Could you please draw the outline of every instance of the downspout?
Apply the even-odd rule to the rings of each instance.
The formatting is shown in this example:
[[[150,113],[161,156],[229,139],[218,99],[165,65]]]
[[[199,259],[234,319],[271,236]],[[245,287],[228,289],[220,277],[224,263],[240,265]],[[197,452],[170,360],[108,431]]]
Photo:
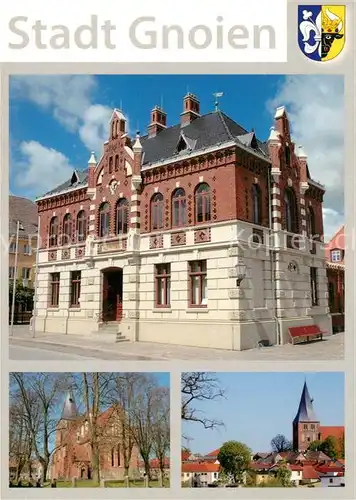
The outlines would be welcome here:
[[[276,255],[276,251],[274,246],[275,242],[274,236],[275,232],[273,229],[272,216],[272,201],[271,184],[270,169],[268,166],[268,189],[269,211],[269,251],[271,267],[272,298],[272,303],[273,317],[275,324],[275,329],[276,335],[277,345],[281,345],[281,336],[280,325],[279,320],[277,314],[277,293],[275,281]]]

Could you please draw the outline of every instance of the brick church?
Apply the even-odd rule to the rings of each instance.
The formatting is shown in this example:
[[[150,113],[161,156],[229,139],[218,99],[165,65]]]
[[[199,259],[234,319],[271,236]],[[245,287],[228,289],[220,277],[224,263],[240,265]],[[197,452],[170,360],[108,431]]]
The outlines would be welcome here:
[[[86,418],[79,413],[73,396],[69,391],[65,400],[61,417],[56,427],[55,451],[53,452],[50,474],[52,478],[65,480],[73,478],[92,479],[92,457],[91,448],[88,436],[89,427]],[[120,421],[114,408],[110,408],[100,414],[97,421],[98,437],[100,441],[100,472],[102,479],[124,479],[125,473],[123,451],[120,430]],[[130,478],[139,474],[139,456],[137,448],[133,445],[131,456],[129,472]]]
[[[297,413],[293,421],[293,450],[301,452],[305,452],[313,441],[322,441],[329,437],[333,437],[336,439],[337,445],[341,446],[341,442],[344,438],[344,426],[322,426],[314,411],[313,404],[313,400],[310,396],[306,381],[303,388]]]
[[[253,130],[248,131],[216,107],[215,111],[201,115],[199,98],[188,93],[183,99],[180,122],[170,127],[165,111],[158,106],[152,110],[147,134],[130,138],[124,113],[116,109],[112,113],[108,140],[104,143],[102,156],[98,159],[92,153],[86,170],[74,171],[70,179],[37,199],[40,222],[41,247],[39,251],[36,330],[45,332],[90,335],[99,331],[112,332],[122,339],[239,350],[256,347],[261,341],[271,344],[288,342],[288,327],[318,324],[322,330],[331,333],[323,237],[322,211],[324,187],[311,178],[311,166],[303,147],[293,144],[286,108],[278,107],[267,142],[260,141]]]

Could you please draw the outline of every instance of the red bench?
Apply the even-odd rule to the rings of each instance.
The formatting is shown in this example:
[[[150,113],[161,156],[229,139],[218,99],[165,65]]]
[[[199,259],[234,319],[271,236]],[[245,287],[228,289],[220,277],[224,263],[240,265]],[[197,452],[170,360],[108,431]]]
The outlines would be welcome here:
[[[301,326],[295,327],[289,327],[289,333],[291,341],[294,346],[295,340],[306,340],[307,342],[311,339],[318,339],[323,340],[323,335],[329,332],[322,331],[319,326],[314,324],[314,325]]]

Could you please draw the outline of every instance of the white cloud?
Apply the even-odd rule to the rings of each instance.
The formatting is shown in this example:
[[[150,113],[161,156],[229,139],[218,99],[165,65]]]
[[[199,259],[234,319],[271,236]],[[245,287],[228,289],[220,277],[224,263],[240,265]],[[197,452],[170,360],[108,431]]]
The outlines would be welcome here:
[[[51,111],[55,119],[69,131],[73,133],[78,133],[83,143],[89,151],[93,150],[100,156],[102,149],[103,141],[107,139],[110,118],[112,110],[107,106],[94,103],[94,93],[97,87],[95,77],[88,75],[48,75],[42,76],[15,76],[11,81],[13,96],[15,98],[27,99],[44,109]]]
[[[15,176],[15,181],[18,187],[24,189],[35,197],[43,194],[50,189],[66,181],[71,175],[74,169],[67,157],[60,152],[54,149],[46,147],[35,141],[30,141],[20,143],[20,151],[21,159],[14,164]]]
[[[308,164],[312,178],[325,186],[326,190],[324,201],[324,223],[325,239],[331,236],[343,224],[344,210],[344,90],[342,77],[331,75],[305,75],[301,76],[287,76],[274,98],[268,105],[273,107],[285,105],[290,119],[293,139],[298,144],[303,145],[308,157]]]

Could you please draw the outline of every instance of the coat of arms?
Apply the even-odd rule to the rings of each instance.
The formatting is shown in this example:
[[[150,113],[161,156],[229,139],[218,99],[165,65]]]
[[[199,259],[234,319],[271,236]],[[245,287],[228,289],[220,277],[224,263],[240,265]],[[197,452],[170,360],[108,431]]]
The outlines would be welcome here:
[[[345,19],[346,7],[341,5],[302,5],[298,7],[298,40],[299,46],[305,56],[312,60],[322,62],[334,59],[342,52],[345,44]]]

